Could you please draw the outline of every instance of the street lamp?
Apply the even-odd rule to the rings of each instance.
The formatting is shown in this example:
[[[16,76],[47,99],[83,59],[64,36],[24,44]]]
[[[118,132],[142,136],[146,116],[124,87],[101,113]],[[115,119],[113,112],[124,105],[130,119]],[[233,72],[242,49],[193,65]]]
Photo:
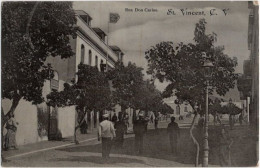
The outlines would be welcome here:
[[[206,60],[204,62],[203,66],[205,74],[204,74],[206,78],[206,106],[205,111],[204,134],[203,152],[203,161],[202,166],[204,167],[208,167],[209,150],[208,141],[208,115],[208,95],[209,81],[212,75],[212,69],[213,65],[211,61],[210,60],[206,58]]]

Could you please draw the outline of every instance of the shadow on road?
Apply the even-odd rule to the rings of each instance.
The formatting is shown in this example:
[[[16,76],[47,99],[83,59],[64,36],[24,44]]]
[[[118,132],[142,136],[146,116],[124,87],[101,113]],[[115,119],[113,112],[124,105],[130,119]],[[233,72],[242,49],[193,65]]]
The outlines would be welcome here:
[[[181,136],[179,140],[178,147],[179,153],[177,157],[175,157],[171,154],[169,140],[166,129],[150,130],[146,133],[144,140],[144,150],[142,156],[152,158],[178,162],[179,163],[193,165],[195,162],[195,151],[196,149],[190,137],[189,132],[189,128],[181,128]],[[233,166],[255,166],[256,161],[255,160],[256,147],[255,140],[248,138],[236,138],[241,136],[239,135],[247,136],[247,129],[243,128],[238,128],[231,132],[231,137],[233,134],[234,142],[231,150]],[[219,165],[218,150],[218,137],[212,126],[209,131],[209,148],[210,146],[209,163],[211,165]],[[134,149],[134,137],[125,139],[123,148],[121,149],[117,148],[116,144],[113,145],[111,152],[113,154],[123,154],[127,155],[138,156]],[[58,150],[69,152],[87,152],[102,153],[101,144],[95,144],[97,145],[92,145],[68,147],[59,149]],[[87,157],[84,157],[80,159],[87,159],[87,161],[94,162],[96,157],[91,158]],[[140,160],[133,160],[130,162],[137,162]],[[119,162],[123,159],[118,158]],[[111,161],[117,161],[116,158]],[[78,160],[80,158],[73,158]]]
[[[171,153],[170,150],[169,139],[167,135],[166,129],[159,129],[157,130],[148,130],[148,131],[145,136],[144,141],[144,151],[142,155],[141,156],[153,158],[179,162],[180,163],[189,164],[193,164],[194,160],[193,156],[194,150],[193,151],[194,146],[189,138],[188,134],[189,130],[187,129],[182,129],[181,132],[181,137],[179,145],[179,149],[180,153],[178,157],[174,157]],[[123,149],[117,148],[116,144],[113,145],[111,152],[113,154],[122,154],[136,156],[140,156],[138,155],[137,155],[134,149],[134,137],[130,138],[125,139]],[[59,150],[69,152],[89,152],[100,153],[102,152],[101,145],[102,144],[98,144],[96,145],[77,146],[58,149],[55,150]]]
[[[119,157],[109,157],[111,158],[107,161],[105,161],[99,156],[71,156],[67,158],[60,158],[49,160],[52,161],[61,161],[78,162],[89,162],[99,164],[108,164],[125,163],[139,163],[143,164],[145,163],[141,160],[131,158]]]

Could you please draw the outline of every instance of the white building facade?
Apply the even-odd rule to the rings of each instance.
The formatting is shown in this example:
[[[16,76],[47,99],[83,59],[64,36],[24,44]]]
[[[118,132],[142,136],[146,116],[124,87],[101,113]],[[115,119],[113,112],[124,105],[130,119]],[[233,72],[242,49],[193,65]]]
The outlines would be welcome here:
[[[67,82],[70,83],[72,79],[77,79],[76,74],[80,62],[93,66],[97,66],[100,71],[102,61],[103,65],[108,64],[108,69],[114,67],[117,60],[122,58],[122,53],[115,51],[105,43],[106,34],[100,29],[91,27],[91,22],[92,18],[85,12],[80,10],[81,11],[75,11],[78,29],[76,39],[71,39],[71,46],[75,54],[75,55],[67,59],[62,59],[59,57],[47,57],[46,64],[50,62],[55,72],[55,76],[51,81],[47,80],[44,84],[43,91],[43,96],[47,102],[46,95],[48,94],[54,89],[61,92],[64,89],[63,84]],[[45,102],[38,105],[32,105],[32,103],[24,100],[21,100],[15,111],[15,118],[19,123],[16,135],[17,145],[23,145],[33,143],[45,140],[64,138],[71,136],[73,136],[76,122],[76,115],[75,106],[73,106],[62,108],[55,108],[47,106]],[[3,110],[6,112],[10,109],[11,101],[4,99],[2,103]],[[89,125],[91,130],[94,128],[93,119]],[[94,116],[93,111],[90,116],[92,120]],[[119,109],[118,105],[115,109]],[[5,129],[3,133],[7,133]]]

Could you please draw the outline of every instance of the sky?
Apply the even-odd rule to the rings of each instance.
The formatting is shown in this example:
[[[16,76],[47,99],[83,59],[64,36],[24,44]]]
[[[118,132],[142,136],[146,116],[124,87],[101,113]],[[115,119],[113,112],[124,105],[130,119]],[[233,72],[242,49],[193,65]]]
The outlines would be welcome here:
[[[205,18],[207,23],[206,30],[207,33],[215,32],[218,38],[216,45],[225,47],[225,53],[232,57],[237,57],[238,61],[238,65],[236,68],[236,72],[241,73],[243,72],[243,61],[249,58],[249,53],[247,41],[248,33],[248,23],[249,11],[247,2],[240,1],[235,2],[226,1],[228,2],[219,1],[211,2],[207,1],[199,2],[186,1],[182,2],[172,2],[168,1],[164,2],[160,1],[155,2],[149,1],[115,2],[111,1],[107,2],[103,1],[104,2],[78,2],[74,1],[73,8],[77,10],[83,10],[86,12],[93,18],[92,23],[92,27],[98,27],[108,34],[108,41],[109,45],[117,45],[125,53],[124,62],[126,63],[130,61],[136,63],[136,65],[144,68],[144,74],[147,68],[147,63],[144,52],[151,47],[163,41],[171,41],[174,43],[184,42],[185,43],[193,42],[195,24],[202,18]],[[108,26],[109,12],[120,14],[120,20],[115,24],[110,23]],[[205,15],[194,16],[188,15],[183,15],[181,9],[187,11],[200,12],[204,11]],[[163,91],[167,84],[166,82],[162,83],[156,81],[156,85],[159,90]],[[135,12],[135,8],[142,9],[153,9],[158,11],[156,12]],[[175,15],[166,15],[169,9],[175,12]],[[214,10],[214,15],[210,16],[210,11]],[[134,10],[132,12],[126,11],[126,8]],[[226,9],[226,15],[222,11]]]

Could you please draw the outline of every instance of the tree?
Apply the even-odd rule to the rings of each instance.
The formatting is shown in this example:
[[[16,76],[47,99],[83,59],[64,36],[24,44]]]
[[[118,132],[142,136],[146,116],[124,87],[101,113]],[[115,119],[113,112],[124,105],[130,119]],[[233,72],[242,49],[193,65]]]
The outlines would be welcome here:
[[[76,35],[76,30],[74,26],[76,22],[75,14],[72,8],[72,2],[4,2],[2,6],[2,68],[2,99],[8,99],[12,101],[11,109],[4,116],[6,119],[9,114],[14,112],[21,99],[31,102],[34,104],[38,104],[44,101],[42,94],[42,90],[45,80],[53,78],[53,71],[51,65],[45,63],[47,57],[55,57],[59,56],[63,59],[74,55],[74,54],[69,44],[69,38]]]
[[[174,111],[168,104],[164,103],[163,103],[161,107],[161,113],[165,115],[169,114],[173,114],[174,112]]]
[[[142,82],[139,86],[134,88],[133,93],[134,93],[133,97],[131,101],[131,106],[134,110],[133,120],[135,120],[136,114],[136,110],[144,110],[146,114],[147,115],[148,115],[148,111],[159,112],[161,111],[161,108],[163,103],[161,93],[155,86],[154,83],[149,80],[145,80],[147,81],[142,81]]]
[[[221,105],[221,101],[219,99],[215,99],[215,101],[211,101],[213,102],[209,105],[209,113],[213,115],[214,119],[214,126],[216,123],[216,119],[221,125],[222,123],[219,117],[219,114],[223,114],[223,109]]]
[[[72,106],[76,106],[76,110],[78,115],[78,123],[75,128],[74,136],[74,140],[77,145],[78,143],[76,133],[77,129],[81,126],[85,119],[85,115],[90,113],[93,110],[95,114],[97,111],[101,112],[104,110],[111,110],[113,106],[112,102],[112,98],[110,90],[108,81],[104,73],[98,71],[97,67],[92,67],[88,65],[85,65],[81,63],[78,67],[78,71],[77,73],[78,77],[78,81],[71,85],[67,83],[64,84],[64,90],[59,92],[53,90],[51,93],[47,95],[48,100],[48,105],[55,107],[56,106],[61,107]]]
[[[108,72],[108,79],[112,81],[112,85],[114,89],[113,93],[114,101],[115,103],[120,105],[123,113],[125,113],[125,110],[130,107],[134,107],[135,96],[137,93],[138,88],[140,87],[143,81],[143,76],[142,71],[143,69],[130,62],[129,62],[127,66],[124,66],[122,62],[117,62],[115,66],[115,68]]]
[[[162,42],[145,51],[145,56],[148,62],[148,69],[147,73],[150,74],[159,79],[160,82],[169,81],[168,85],[163,93],[163,97],[169,97],[175,95],[180,102],[187,101],[195,111],[194,119],[191,128],[191,136],[194,142],[197,146],[197,150],[199,150],[198,144],[192,133],[192,131],[198,112],[204,113],[205,98],[206,78],[202,66],[205,59],[208,59],[213,63],[212,77],[210,83],[212,87],[209,91],[209,95],[213,93],[213,87],[219,95],[224,95],[229,89],[234,87],[237,76],[234,69],[237,65],[237,61],[234,57],[233,59],[224,54],[224,47],[214,47],[214,41],[216,41],[217,37],[216,33],[206,34],[206,23],[205,19],[201,19],[195,26],[194,37],[194,43],[183,44],[182,42],[178,44],[173,44],[173,42]],[[198,164],[198,155],[196,158],[196,167]],[[204,53],[209,57],[205,58]],[[199,107],[199,110],[194,107]]]

